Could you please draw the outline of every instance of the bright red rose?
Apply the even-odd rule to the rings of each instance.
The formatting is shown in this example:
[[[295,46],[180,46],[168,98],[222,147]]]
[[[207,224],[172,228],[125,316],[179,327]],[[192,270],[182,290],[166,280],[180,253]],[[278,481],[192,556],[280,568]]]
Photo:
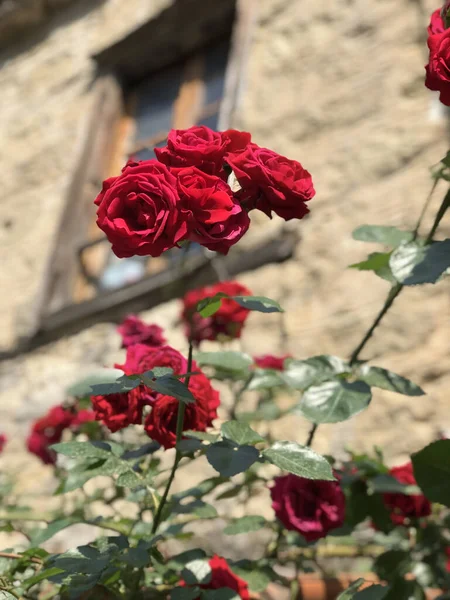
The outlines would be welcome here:
[[[129,315],[124,320],[121,325],[116,328],[122,339],[122,347],[127,348],[134,344],[145,344],[153,347],[165,345],[166,340],[163,335],[163,329],[155,324],[147,324],[138,317],[134,315]]]
[[[190,376],[189,386],[188,387],[195,398],[197,405],[207,414],[207,425],[211,426],[213,420],[217,418],[217,410],[220,404],[220,394],[212,386],[209,380],[203,373]],[[199,369],[195,362],[193,362],[192,371],[197,372]]]
[[[276,477],[274,481],[274,485],[271,489],[272,506],[277,517],[287,530],[296,530],[309,542],[317,540],[326,536],[328,532],[343,525],[345,516],[345,498],[339,483],[335,481],[315,481],[289,474],[284,476]]]
[[[119,258],[130,257],[135,255],[156,257],[174,246],[186,236],[187,226],[179,210],[179,200],[175,179],[166,166],[155,160],[137,162],[129,161],[119,176],[108,179],[103,183],[103,189],[94,201],[97,206],[97,224],[111,242],[113,251]]]
[[[421,494],[413,495],[409,495],[398,493],[387,493],[383,495],[384,503],[390,512],[391,521],[396,525],[406,525],[408,521],[431,515],[431,503]],[[389,474],[402,484],[413,485],[417,485],[414,475],[412,463],[410,462],[400,466],[390,469]]]
[[[450,106],[450,29],[446,29],[443,33],[438,33],[429,36],[427,41],[430,52],[429,57],[429,62],[426,66],[426,74],[425,85],[431,90],[440,92],[440,100],[445,106]]]
[[[96,420],[101,421],[112,433],[127,427],[132,424],[140,424],[142,421],[143,404],[139,395],[132,393],[136,391],[132,390],[131,392],[92,396],[91,400],[95,414]]]
[[[291,358],[289,354],[287,354],[282,356],[278,357],[271,355],[263,355],[254,357],[254,361],[257,366],[263,369],[284,370],[284,362],[287,358]]]
[[[177,178],[182,213],[186,216],[189,232],[188,240],[198,243],[209,249],[226,255],[231,247],[245,234],[249,227],[250,221],[247,213],[234,198],[232,191],[226,182],[218,177],[206,174],[196,167],[190,167],[182,169],[172,169]]]
[[[51,408],[47,414],[33,423],[30,434],[27,439],[27,447],[29,451],[37,456],[46,464],[54,464],[56,461],[56,455],[54,451],[50,449],[50,446],[61,441],[64,430],[72,425],[74,417],[72,412],[58,405]]]
[[[7,437],[4,434],[0,434],[0,453],[2,452],[5,446],[7,441]]]
[[[250,596],[247,583],[235,574],[230,568],[227,562],[224,558],[214,555],[209,561],[209,565],[211,568],[211,578],[208,584],[200,585],[201,589],[212,589],[229,588],[237,593],[242,600],[250,600]],[[181,586],[186,586],[185,581],[180,582]]]
[[[431,35],[443,33],[445,29],[442,13],[442,9],[437,9],[432,13],[429,26],[428,27],[428,35]]]
[[[71,424],[71,428],[76,430],[85,423],[90,422],[96,420],[96,416],[95,411],[88,409],[82,409],[74,414],[73,419]]]
[[[175,398],[159,394],[153,403],[151,412],[145,420],[145,430],[150,438],[158,442],[166,449],[173,448],[176,444],[176,428],[179,403]],[[186,405],[184,420],[183,431],[187,430],[206,431],[209,419],[205,410],[198,403],[191,403]]]
[[[311,176],[309,172],[305,170],[299,162],[291,160],[268,149],[259,147],[255,144],[249,144],[244,152],[227,154],[226,160],[233,171],[242,189],[239,195],[243,203],[247,204],[248,209],[256,208],[264,212],[270,217],[272,211],[284,219],[289,220],[294,218],[301,219],[309,212],[306,202],[312,199],[315,193]]]
[[[221,337],[228,338],[240,338],[245,321],[250,311],[237,303],[233,300],[225,298],[222,300],[220,309],[212,316],[205,318],[195,311],[199,301],[205,298],[213,297],[219,293],[224,293],[230,296],[252,295],[250,291],[238,282],[230,281],[228,282],[221,282],[214,285],[190,291],[184,296],[183,301],[182,319],[185,325],[186,336],[197,344],[204,340],[216,340]]]
[[[225,154],[229,149],[236,152],[242,150],[250,141],[250,134],[233,130],[228,130],[222,133],[216,132],[205,126],[200,125],[184,130],[171,130],[168,136],[167,145],[163,148],[155,148],[155,153],[159,161],[170,167],[196,167],[202,171],[211,175],[224,175],[223,168]]]

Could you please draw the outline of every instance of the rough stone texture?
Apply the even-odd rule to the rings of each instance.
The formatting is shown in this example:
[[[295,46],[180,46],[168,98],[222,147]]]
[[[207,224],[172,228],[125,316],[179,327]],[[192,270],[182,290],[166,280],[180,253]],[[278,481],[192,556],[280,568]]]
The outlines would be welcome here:
[[[437,162],[446,151],[446,121],[435,97],[423,87],[425,15],[435,7],[432,1],[424,3],[424,15],[411,0],[381,0],[368,6],[366,0],[337,0],[333,5],[314,1],[260,0],[235,125],[252,132],[256,141],[303,162],[313,174],[317,190],[310,218],[297,225],[303,237],[294,260],[244,275],[240,280],[256,293],[280,300],[287,311],[282,323],[279,316],[252,314],[241,343],[244,350],[257,353],[288,350],[299,358],[322,353],[349,354],[382,305],[388,284],[368,274],[345,269],[376,248],[352,240],[350,232],[364,222],[412,227],[430,187],[429,166]],[[36,296],[60,216],[64,194],[85,132],[93,71],[88,55],[116,41],[170,3],[141,0],[108,0],[89,9],[79,4],[60,14],[46,34],[5,54],[0,80],[3,102],[0,120],[3,143],[0,152],[2,186],[0,235],[3,256],[0,306],[2,343],[7,346],[13,342],[21,314],[26,314]],[[342,452],[346,444],[368,452],[375,443],[384,446],[389,461],[400,461],[435,437],[439,428],[450,428],[447,403],[450,374],[449,342],[450,318],[448,283],[404,291],[363,355],[422,384],[428,395],[423,398],[407,398],[389,393],[376,392],[370,409],[344,425],[320,427],[315,445],[319,451]],[[31,420],[62,399],[67,384],[96,365],[109,365],[122,356],[113,326],[101,325],[3,364],[0,380],[0,424],[12,439],[4,460],[5,467],[22,472],[21,485],[29,494],[51,485],[50,473],[24,454],[22,441]],[[178,348],[186,350],[186,342],[176,326],[179,304],[173,301],[144,315],[168,328],[170,341]],[[273,432],[285,439],[305,440],[308,423],[291,417],[276,424]],[[203,475],[197,467],[176,482],[179,487]],[[444,190],[439,187],[423,229],[428,226]],[[450,225],[447,218],[438,235],[449,235]],[[258,220],[258,236],[264,235],[264,217]],[[282,333],[286,330],[289,348]]]

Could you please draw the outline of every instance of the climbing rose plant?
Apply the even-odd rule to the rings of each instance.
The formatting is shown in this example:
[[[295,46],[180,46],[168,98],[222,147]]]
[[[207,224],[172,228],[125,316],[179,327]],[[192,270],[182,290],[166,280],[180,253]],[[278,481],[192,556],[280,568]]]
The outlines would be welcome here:
[[[290,589],[291,598],[298,598],[298,575],[317,566],[326,573],[322,550],[334,540],[365,539],[354,549],[373,558],[372,569],[380,583],[368,584],[361,577],[339,596],[340,600],[424,600],[427,588],[438,588],[441,600],[450,598],[450,439],[433,440],[404,464],[388,467],[379,448],[364,456],[348,450],[345,460],[320,455],[311,448],[320,425],[345,421],[370,408],[373,387],[415,398],[427,393],[409,379],[360,358],[373,333],[398,296],[413,285],[440,284],[450,269],[450,241],[435,238],[450,202],[447,190],[430,229],[422,235],[422,214],[412,232],[381,225],[364,225],[352,232],[355,240],[380,243],[384,248],[351,268],[371,271],[389,286],[386,301],[365,335],[347,358],[319,354],[305,359],[284,352],[271,356],[263,347],[255,357],[223,345],[242,336],[252,311],[267,313],[284,311],[275,300],[256,296],[240,282],[229,280],[185,292],[180,308],[180,322],[186,337],[187,355],[170,345],[161,324],[145,322],[131,314],[118,326],[125,362],[104,368],[69,386],[66,399],[33,422],[26,442],[29,452],[54,471],[56,497],[73,492],[69,500],[40,516],[17,501],[12,481],[0,475],[1,527],[6,532],[16,531],[25,541],[21,548],[0,552],[0,597],[7,599],[96,599],[249,600],[275,582]],[[128,161],[120,174],[105,181],[96,199],[98,223],[119,259],[137,255],[156,257],[167,251],[185,253],[190,243],[225,256],[251,228],[250,213],[255,210],[287,220],[305,218],[315,193],[311,175],[301,164],[253,143],[249,133],[232,130],[217,132],[202,126],[170,131],[165,148],[155,148],[156,160]],[[439,92],[442,103],[450,105],[449,2],[433,12],[428,30],[429,62],[426,68],[426,86]],[[192,544],[185,548],[190,523],[219,520],[213,536],[222,548],[226,536],[242,536],[264,529],[269,542],[256,559],[224,557]],[[95,526],[105,532],[89,544],[52,555],[41,546],[59,532],[79,522]],[[311,422],[307,439],[274,440],[270,422],[294,414]],[[209,464],[211,476],[175,494],[172,485],[178,473],[203,456]],[[262,491],[269,505],[263,514],[230,515],[221,500],[242,504]],[[450,153],[433,170],[433,192],[440,181],[450,181]],[[277,400],[279,394],[292,396],[292,405],[282,409]],[[220,402],[227,385],[232,402]],[[96,484],[99,475],[110,482],[105,488]],[[247,393],[257,402],[248,413]],[[7,438],[0,433],[0,454]]]

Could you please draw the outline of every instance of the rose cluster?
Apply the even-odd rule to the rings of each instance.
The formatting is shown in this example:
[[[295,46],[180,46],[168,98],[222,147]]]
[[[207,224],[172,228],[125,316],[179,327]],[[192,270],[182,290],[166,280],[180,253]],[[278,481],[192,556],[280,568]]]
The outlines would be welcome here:
[[[176,443],[176,428],[178,401],[173,397],[155,392],[143,384],[128,392],[93,396],[91,399],[96,419],[100,421],[113,433],[133,424],[143,424],[147,434],[165,448],[173,448]],[[184,356],[169,345],[151,346],[144,344],[132,344],[127,349],[125,364],[115,366],[123,370],[126,375],[140,374],[158,367],[170,367],[175,375],[184,375],[188,369],[188,362]],[[208,379],[193,361],[192,370],[195,374],[191,375],[188,387],[196,401],[186,406],[183,430],[206,431],[216,417],[220,400],[218,392],[213,389]],[[150,411],[145,414],[145,407]]]
[[[55,464],[56,460],[56,454],[49,446],[60,442],[65,431],[69,430],[74,433],[78,432],[83,424],[94,420],[95,416],[93,411],[84,409],[78,411],[75,407],[67,408],[59,405],[53,407],[42,417],[34,422],[27,440],[27,447],[30,452],[40,458],[44,464]]]
[[[185,130],[171,130],[165,148],[155,148],[156,159],[140,161],[129,160],[119,176],[107,179],[94,202],[97,206],[97,224],[111,242],[114,253],[120,258],[149,255],[155,257],[183,242],[193,241],[210,250],[225,254],[248,230],[250,223],[248,212],[254,209],[261,210],[269,216],[274,212],[285,220],[304,217],[309,211],[306,204],[315,194],[311,175],[299,163],[253,143],[249,133],[232,130],[217,133],[205,126],[195,126]],[[229,185],[232,172],[236,181]]]
[[[235,281],[228,281],[190,291],[184,296],[181,318],[185,326],[186,336],[197,346],[202,340],[223,341],[240,337],[245,322],[250,312],[249,310],[241,306],[231,298],[223,298],[219,310],[209,317],[202,317],[197,311],[198,304],[201,300],[214,297],[219,294],[225,294],[229,296],[241,296],[252,295],[246,287]]]
[[[445,106],[450,106],[450,29],[448,28],[449,22],[447,16],[450,9],[450,2],[446,1],[442,8],[438,8],[432,13],[430,23],[428,27],[428,38],[427,42],[429,50],[429,61],[425,68],[426,74],[425,85],[431,90],[440,92],[440,100]]]

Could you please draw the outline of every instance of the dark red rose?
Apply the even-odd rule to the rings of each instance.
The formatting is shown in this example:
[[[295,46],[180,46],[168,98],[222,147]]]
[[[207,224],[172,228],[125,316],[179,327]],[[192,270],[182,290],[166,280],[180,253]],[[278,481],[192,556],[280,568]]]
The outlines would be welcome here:
[[[0,434],[0,453],[3,451],[7,441],[7,438],[4,434]]]
[[[153,403],[151,412],[145,420],[145,430],[150,438],[158,442],[166,449],[173,448],[176,444],[176,426],[179,402],[173,397],[162,395],[158,395],[156,399]],[[186,404],[184,420],[183,431],[187,430],[206,431],[208,424],[208,416],[204,409],[196,403]]]
[[[412,520],[427,516],[431,514],[431,503],[421,494],[413,495],[409,495],[398,493],[387,493],[383,495],[384,503],[390,512],[391,521],[396,525],[403,525]],[[389,474],[402,484],[413,485],[417,485],[414,475],[412,463],[410,462],[400,466],[390,469]]]
[[[177,179],[182,212],[188,223],[189,234],[187,239],[198,243],[209,249],[226,255],[231,247],[245,234],[249,227],[250,221],[247,213],[234,198],[232,191],[226,182],[218,177],[209,175],[194,167],[172,170]]]
[[[448,548],[445,548],[445,553],[447,558],[446,565],[446,571],[449,572],[450,572],[450,547],[446,547]]]
[[[170,167],[196,167],[202,171],[211,175],[225,175],[223,170],[224,158],[228,150],[238,152],[245,148],[251,138],[250,134],[233,130],[228,130],[222,133],[216,132],[205,126],[200,125],[184,130],[171,130],[168,136],[167,146],[163,148],[155,148],[155,152],[159,161]]]
[[[167,250],[173,247],[186,236],[187,226],[179,210],[179,200],[175,179],[166,166],[155,160],[136,162],[130,161],[123,169],[121,175],[106,180],[103,184],[103,188],[94,203],[98,205],[97,216],[97,224],[104,232],[111,243],[113,252],[120,258],[129,257],[136,255],[157,257]]]
[[[213,297],[219,293],[224,293],[230,296],[252,295],[250,291],[238,282],[231,281],[217,283],[217,284],[188,292],[183,299],[182,319],[185,325],[186,336],[197,344],[204,340],[216,340],[220,338],[240,338],[245,321],[250,311],[238,304],[234,300],[223,298],[220,309],[213,315],[204,319],[196,310],[199,301],[205,298]]]
[[[208,584],[201,585],[201,589],[212,589],[229,588],[237,593],[242,600],[250,600],[250,596],[247,583],[235,574],[230,568],[226,560],[218,555],[214,555],[209,561],[209,565],[211,568],[211,578]],[[186,586],[185,582],[181,580],[180,585],[182,586]]]
[[[289,354],[287,354],[282,356],[278,357],[271,355],[263,355],[254,357],[254,361],[257,366],[263,369],[284,370],[284,362],[287,358],[291,358]]]
[[[56,455],[54,451],[50,449],[50,446],[61,441],[64,430],[72,425],[74,416],[72,412],[59,405],[51,408],[47,414],[33,423],[30,434],[27,439],[27,447],[29,451],[37,456],[46,464],[54,464],[56,461]]]
[[[244,152],[227,154],[226,160],[233,171],[242,189],[239,196],[249,209],[256,208],[264,212],[270,217],[272,211],[284,219],[289,220],[294,218],[301,219],[309,212],[306,202],[312,199],[315,193],[311,176],[298,161],[291,160],[268,149],[259,147],[255,144],[249,144]]]
[[[428,27],[428,35],[432,35],[442,33],[444,32],[445,28],[443,17],[441,9],[437,9],[432,13],[429,26]]]
[[[431,90],[440,92],[440,100],[445,106],[450,106],[450,29],[447,29],[441,33],[437,33],[429,36],[427,41],[430,52],[429,55],[429,61],[426,67],[426,74],[425,85]]]
[[[138,317],[134,315],[129,315],[124,320],[121,325],[116,328],[122,339],[122,347],[127,348],[131,345],[140,343],[155,347],[157,346],[161,346],[167,342],[163,335],[163,329],[155,324],[147,324]]]
[[[211,426],[213,420],[217,418],[217,410],[220,404],[220,394],[212,387],[210,382],[204,374],[200,372],[198,375],[191,375],[188,388],[195,398],[197,405],[207,414],[207,425]],[[194,361],[191,370],[195,372],[200,370]]]
[[[271,489],[272,505],[276,515],[286,529],[298,531],[308,542],[317,540],[326,536],[328,532],[343,525],[345,516],[345,498],[339,483],[335,481],[314,481],[289,474],[275,478],[274,485]]]
[[[142,421],[143,404],[138,394],[133,394],[134,390],[130,391],[132,392],[92,396],[91,400],[95,414],[96,420],[101,421],[111,432],[115,432],[127,427],[132,424],[140,424]]]

